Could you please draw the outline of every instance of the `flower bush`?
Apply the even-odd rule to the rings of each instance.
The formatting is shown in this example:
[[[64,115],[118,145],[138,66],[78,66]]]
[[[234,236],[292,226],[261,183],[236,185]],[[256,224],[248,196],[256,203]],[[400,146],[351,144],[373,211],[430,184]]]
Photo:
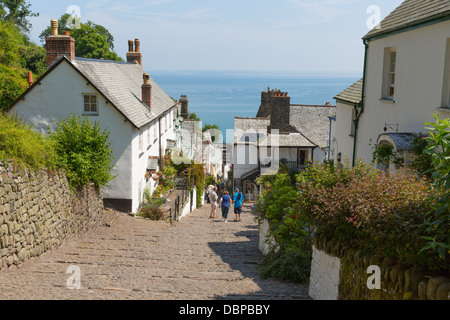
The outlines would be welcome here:
[[[434,270],[442,269],[446,267],[442,260],[435,254],[430,252],[426,253],[421,250],[426,243],[422,237],[427,233],[424,224],[426,214],[432,205],[427,200],[430,196],[431,191],[429,182],[425,179],[419,179],[405,170],[392,174],[378,170],[359,162],[355,168],[347,167],[341,170],[333,171],[330,167],[314,166],[297,178],[301,183],[302,192],[299,201],[299,210],[310,223],[314,225],[318,234],[325,235],[329,241],[339,243],[347,247],[383,257],[397,258],[399,262],[413,267]]]

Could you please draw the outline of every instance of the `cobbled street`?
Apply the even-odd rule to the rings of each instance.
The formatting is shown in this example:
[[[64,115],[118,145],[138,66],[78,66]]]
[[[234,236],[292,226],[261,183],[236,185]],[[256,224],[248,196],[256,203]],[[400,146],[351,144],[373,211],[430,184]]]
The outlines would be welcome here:
[[[155,222],[131,217],[127,215],[109,212],[104,223],[96,229],[62,245],[59,249],[47,253],[38,258],[32,259],[19,268],[8,269],[0,272],[0,300],[65,300],[141,300],[223,300],[301,300],[308,299],[308,284],[296,284],[270,279],[261,279],[256,270],[256,264],[263,258],[258,248],[258,226],[250,206],[246,207],[241,222],[233,222],[234,214],[227,224],[209,217],[209,204],[192,213],[173,226],[163,222]],[[66,272],[70,266],[77,266],[81,272],[81,290],[68,290],[67,281],[72,275]]]

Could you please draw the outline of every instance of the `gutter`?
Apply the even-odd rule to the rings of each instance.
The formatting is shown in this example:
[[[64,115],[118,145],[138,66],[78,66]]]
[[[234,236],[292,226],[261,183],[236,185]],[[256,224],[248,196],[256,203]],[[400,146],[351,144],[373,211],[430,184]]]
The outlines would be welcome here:
[[[354,144],[353,149],[353,153],[352,166],[355,167],[356,165],[356,161],[357,141],[359,125],[359,121],[361,116],[364,112],[365,106],[365,89],[366,85],[367,65],[367,61],[369,45],[369,41],[365,39],[363,39],[365,50],[364,66],[363,73],[362,94],[361,101],[359,105],[354,105],[354,106],[356,117],[355,121],[354,119],[355,129]],[[358,109],[359,106],[359,111]]]

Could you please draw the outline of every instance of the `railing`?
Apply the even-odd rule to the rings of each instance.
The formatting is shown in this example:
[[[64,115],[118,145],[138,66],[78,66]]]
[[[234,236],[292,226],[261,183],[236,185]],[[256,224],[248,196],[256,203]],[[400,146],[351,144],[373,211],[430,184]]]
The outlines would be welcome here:
[[[300,165],[298,162],[294,161],[280,161],[279,165],[282,166],[286,166],[290,169],[296,169],[303,170],[307,167],[304,165]],[[260,164],[260,167],[263,168],[269,168],[272,166],[272,162],[268,163],[270,164]]]

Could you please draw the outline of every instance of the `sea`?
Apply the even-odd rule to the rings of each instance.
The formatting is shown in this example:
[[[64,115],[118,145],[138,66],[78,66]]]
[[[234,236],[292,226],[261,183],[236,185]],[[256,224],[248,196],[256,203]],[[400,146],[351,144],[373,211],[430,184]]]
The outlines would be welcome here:
[[[188,96],[190,113],[194,113],[201,119],[203,124],[218,124],[226,143],[227,130],[234,128],[234,117],[255,117],[261,104],[261,92],[269,89],[279,89],[284,92],[288,92],[291,99],[291,104],[322,105],[329,102],[335,105],[336,101],[332,98],[362,77],[355,76],[295,75],[290,74],[258,72],[240,72],[186,71],[182,72],[166,71],[155,71],[150,75],[168,95],[177,100],[183,95]]]

